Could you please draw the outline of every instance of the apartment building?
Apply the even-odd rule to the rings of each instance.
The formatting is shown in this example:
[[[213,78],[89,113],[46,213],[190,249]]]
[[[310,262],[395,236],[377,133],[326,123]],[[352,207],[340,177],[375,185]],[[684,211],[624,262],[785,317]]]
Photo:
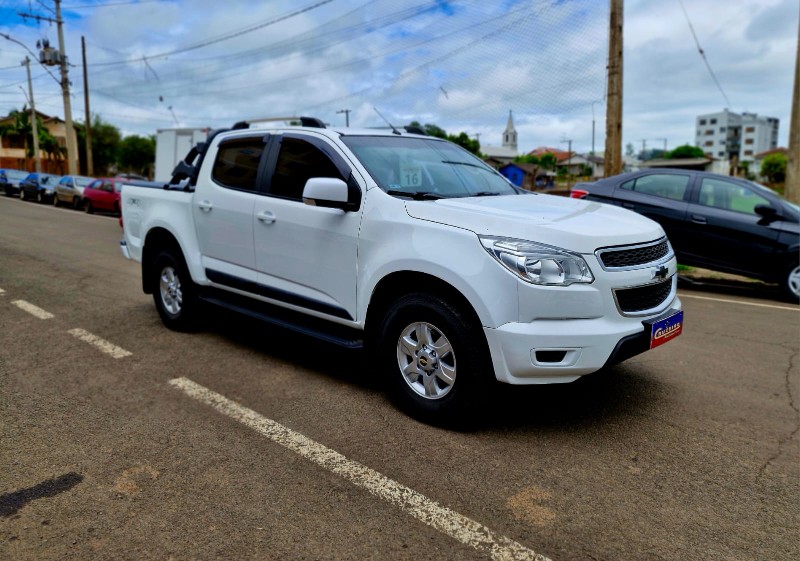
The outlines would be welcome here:
[[[739,114],[726,109],[720,112],[701,115],[696,118],[696,137],[695,144],[699,147],[708,155],[717,159],[731,159],[735,158],[740,162],[752,162],[756,153],[777,148],[779,122],[777,118],[760,116],[754,113],[745,113]]]

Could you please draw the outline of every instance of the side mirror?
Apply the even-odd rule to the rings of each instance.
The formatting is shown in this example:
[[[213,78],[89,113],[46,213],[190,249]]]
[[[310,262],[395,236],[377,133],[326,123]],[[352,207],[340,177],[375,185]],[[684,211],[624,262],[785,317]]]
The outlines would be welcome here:
[[[780,214],[778,210],[774,207],[770,205],[764,204],[759,204],[754,207],[754,212],[760,216],[764,219],[768,221],[774,221],[780,219]]]
[[[347,183],[338,178],[318,177],[307,179],[303,192],[303,202],[308,205],[329,208],[334,208],[346,211],[358,210],[358,202],[349,200],[349,194],[350,190]]]

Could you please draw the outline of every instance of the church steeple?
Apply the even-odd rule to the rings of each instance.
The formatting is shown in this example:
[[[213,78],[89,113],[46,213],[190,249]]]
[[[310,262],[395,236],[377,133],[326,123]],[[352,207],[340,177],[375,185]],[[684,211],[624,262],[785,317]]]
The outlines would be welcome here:
[[[513,150],[516,154],[517,150],[517,133],[514,127],[512,113],[511,109],[509,111],[508,122],[505,130],[503,134],[503,139],[502,146]]]

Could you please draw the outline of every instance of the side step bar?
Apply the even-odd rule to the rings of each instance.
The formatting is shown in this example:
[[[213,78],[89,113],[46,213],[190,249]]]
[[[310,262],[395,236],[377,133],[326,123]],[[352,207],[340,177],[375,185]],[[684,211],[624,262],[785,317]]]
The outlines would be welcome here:
[[[336,345],[351,349],[360,349],[364,347],[364,335],[363,331],[344,326],[318,318],[312,317],[251,298],[213,288],[203,288],[198,296],[203,302],[241,314],[269,324],[294,331]]]

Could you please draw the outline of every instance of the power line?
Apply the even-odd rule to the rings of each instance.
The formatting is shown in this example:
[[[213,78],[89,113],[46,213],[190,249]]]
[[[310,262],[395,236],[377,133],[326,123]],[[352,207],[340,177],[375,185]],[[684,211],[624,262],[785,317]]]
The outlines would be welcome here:
[[[698,50],[714,82],[724,98],[726,103],[726,107],[731,107],[730,102],[708,61],[704,51],[701,47],[699,41],[682,0],[678,0],[685,17]]]

